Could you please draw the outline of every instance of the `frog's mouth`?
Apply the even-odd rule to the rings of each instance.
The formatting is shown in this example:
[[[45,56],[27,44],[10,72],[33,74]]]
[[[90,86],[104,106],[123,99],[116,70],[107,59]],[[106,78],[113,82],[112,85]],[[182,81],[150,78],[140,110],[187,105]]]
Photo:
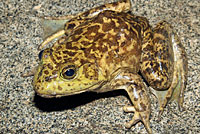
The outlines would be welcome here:
[[[58,84],[58,88],[50,86],[45,85],[45,83],[43,83],[46,87],[45,89],[38,86],[35,86],[34,88],[37,94],[38,95],[45,98],[56,98],[66,96],[74,95],[82,93],[88,91],[93,91],[103,86],[105,82],[104,81],[100,81],[95,83],[90,83],[90,86],[89,86],[85,88],[78,87],[80,88],[79,89],[77,88],[72,89],[68,90],[64,90],[60,92],[57,90],[59,90],[59,86]],[[53,88],[48,88],[48,87],[52,87]]]

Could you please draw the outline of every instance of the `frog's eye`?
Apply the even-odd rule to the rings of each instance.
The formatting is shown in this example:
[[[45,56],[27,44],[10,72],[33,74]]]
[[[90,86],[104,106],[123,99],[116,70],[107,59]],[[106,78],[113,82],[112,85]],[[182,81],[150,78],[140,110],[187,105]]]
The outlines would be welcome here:
[[[71,79],[75,77],[77,73],[75,66],[68,66],[66,67],[65,67],[62,69],[61,76],[66,79]]]
[[[41,50],[39,54],[38,55],[40,61],[42,58],[42,57],[44,50]]]

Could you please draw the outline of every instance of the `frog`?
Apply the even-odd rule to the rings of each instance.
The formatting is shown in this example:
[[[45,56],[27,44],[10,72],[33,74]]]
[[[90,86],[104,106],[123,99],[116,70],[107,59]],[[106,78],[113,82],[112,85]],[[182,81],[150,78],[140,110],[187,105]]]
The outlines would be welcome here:
[[[174,31],[172,26],[168,22],[164,21],[158,22],[154,28],[151,27],[147,18],[140,16],[134,15],[131,11],[132,4],[130,0],[121,0],[119,1],[105,4],[75,15],[56,17],[49,17],[48,20],[61,20],[66,21],[62,29],[47,37],[38,47],[40,51],[39,56],[39,64],[31,74],[34,74],[33,83],[34,90],[38,95],[46,98],[59,97],[79,94],[85,92],[95,92],[100,93],[118,90],[125,90],[130,98],[132,105],[123,107],[123,111],[134,113],[132,119],[124,125],[126,128],[130,128],[139,122],[142,122],[148,133],[153,134],[150,125],[151,103],[150,94],[156,95],[159,105],[159,118],[169,102],[174,101],[178,104],[179,109],[183,110],[184,92],[186,88],[187,78],[187,58],[185,50],[178,36]],[[49,47],[46,46],[55,39],[58,39]]]

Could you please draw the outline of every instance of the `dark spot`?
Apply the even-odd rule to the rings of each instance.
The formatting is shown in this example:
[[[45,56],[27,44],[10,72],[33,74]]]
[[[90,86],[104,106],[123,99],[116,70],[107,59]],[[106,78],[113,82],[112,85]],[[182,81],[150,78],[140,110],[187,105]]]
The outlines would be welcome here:
[[[121,47],[125,46],[126,44],[127,43],[123,42],[121,43]]]
[[[72,24],[68,24],[67,27],[66,25],[67,29],[73,29],[76,25],[74,23],[70,23]]]
[[[115,29],[115,25],[114,21],[110,21],[112,22],[106,23],[104,21],[102,28],[102,30],[105,32],[112,30],[110,29]]]
[[[59,45],[56,49],[57,52],[59,49],[62,49],[62,46]]]
[[[90,42],[86,41],[81,41],[81,45],[82,43],[85,47],[86,46],[90,45]]]
[[[94,37],[94,41],[93,39],[94,42],[98,40],[100,40],[106,35],[102,33],[97,33]]]
[[[144,103],[140,103],[141,108],[142,107],[141,111],[146,111],[146,105]]]
[[[152,66],[154,71],[159,71],[159,67],[160,67],[159,63],[155,62],[153,67],[153,64],[150,65]]]
[[[66,50],[62,52],[65,54],[67,54],[72,57],[76,55],[77,52],[74,52]]]
[[[149,44],[144,48],[143,47],[143,51],[152,51],[153,50],[153,46]]]
[[[45,81],[48,82],[52,81],[51,80],[50,77],[45,77]]]
[[[62,57],[55,55],[57,60],[61,60],[62,58]]]
[[[49,63],[48,65],[47,63],[47,67],[51,70],[53,70],[53,66]]]
[[[55,69],[52,73],[53,75],[57,74],[57,71]]]
[[[41,90],[44,90],[44,87],[42,87]]]
[[[49,73],[49,71],[45,70],[44,72],[47,76]]]
[[[82,28],[78,28],[74,31],[74,35],[81,35],[83,33],[83,29]]]
[[[58,90],[60,90],[61,92],[62,89],[63,88],[58,85]]]
[[[89,17],[87,16],[91,13],[88,11],[87,11],[83,14],[81,15],[84,17]]]
[[[134,98],[134,101],[138,101],[138,98]]]
[[[53,55],[50,55],[50,57],[53,63],[56,64],[57,64],[57,62],[54,58]]]
[[[72,36],[72,41],[74,42],[78,42],[78,41],[82,36],[79,35],[78,37]]]

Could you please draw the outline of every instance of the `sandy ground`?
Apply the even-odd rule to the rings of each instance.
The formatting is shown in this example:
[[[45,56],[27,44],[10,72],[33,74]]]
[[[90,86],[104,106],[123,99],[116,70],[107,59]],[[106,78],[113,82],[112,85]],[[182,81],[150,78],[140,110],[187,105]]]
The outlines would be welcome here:
[[[41,23],[38,16],[60,16],[78,13],[107,2],[112,2],[112,0],[53,0],[36,1],[14,0],[5,0],[0,2],[0,70],[0,133],[4,134],[13,133],[41,133],[67,133],[71,134],[78,133],[88,134],[89,133],[102,134],[124,133],[128,134],[133,133],[147,133],[141,122],[129,129],[124,128],[124,123],[130,120],[133,114],[128,114],[123,112],[122,107],[130,103],[127,95],[125,91],[118,91],[101,94],[91,93],[87,93],[56,99],[48,99],[42,98],[36,95],[31,84],[33,77],[25,78],[20,77],[21,73],[25,71],[29,71],[32,67],[36,66],[38,61],[38,53],[37,46],[43,41]],[[151,119],[151,127],[154,133],[159,134],[195,134],[200,133],[200,43],[200,5],[198,0],[178,0],[160,1],[152,0],[148,1],[140,0],[133,2],[132,13],[147,17],[152,25],[154,25],[161,20],[166,20],[172,24],[177,32],[186,50],[188,57],[189,68],[188,77],[188,84],[185,92],[184,103],[185,111],[179,112],[176,104],[172,103],[167,106],[159,123],[157,119],[158,109],[158,103],[153,95],[151,95],[152,108]]]

